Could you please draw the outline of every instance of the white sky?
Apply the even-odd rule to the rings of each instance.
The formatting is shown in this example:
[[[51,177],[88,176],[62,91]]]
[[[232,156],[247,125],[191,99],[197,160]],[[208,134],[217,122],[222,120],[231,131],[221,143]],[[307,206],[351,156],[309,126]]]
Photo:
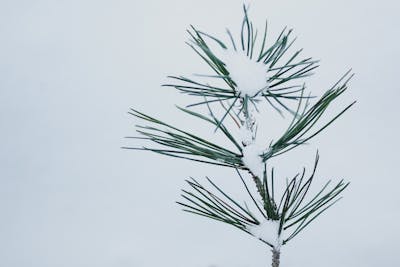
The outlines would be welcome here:
[[[1,0],[0,5],[0,138],[0,266],[15,267],[85,267],[89,266],[144,267],[244,267],[269,265],[270,254],[262,244],[230,227],[182,213],[175,202],[187,176],[202,178],[207,174],[222,184],[232,177],[238,182],[233,171],[132,151],[124,151],[119,148],[129,143],[124,136],[133,134],[135,120],[125,113],[133,107],[202,133],[206,130],[174,110],[174,104],[190,104],[190,99],[160,85],[168,74],[184,74],[204,71],[204,65],[184,43],[187,38],[185,30],[190,23],[218,35],[228,26],[236,32],[242,16],[241,0],[168,1],[89,1]],[[400,40],[397,33],[400,26],[398,1],[316,1],[260,1],[253,1],[252,16],[260,27],[268,17],[274,33],[286,25],[294,28],[299,39],[295,48],[305,47],[305,54],[321,59],[321,67],[310,82],[310,90],[319,94],[352,66],[356,74],[349,92],[339,101],[335,111],[357,98],[358,104],[339,121],[316,139],[311,146],[302,148],[280,163],[283,174],[296,172],[305,164],[311,164],[317,146],[321,156],[319,174],[322,183],[329,178],[345,178],[352,183],[343,200],[282,250],[284,266],[398,267],[400,263],[398,255],[399,185],[397,169],[400,131],[397,106],[399,97],[398,70]],[[226,183],[229,190],[235,190],[237,184]]]

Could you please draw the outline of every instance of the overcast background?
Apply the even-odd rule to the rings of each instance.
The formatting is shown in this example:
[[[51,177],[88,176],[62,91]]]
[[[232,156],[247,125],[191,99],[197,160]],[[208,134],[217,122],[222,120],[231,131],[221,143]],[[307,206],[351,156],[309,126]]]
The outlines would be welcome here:
[[[122,137],[134,134],[135,120],[127,114],[128,108],[133,107],[195,131],[206,132],[196,123],[175,111],[174,104],[187,104],[194,100],[161,86],[168,74],[185,74],[204,70],[204,64],[184,43],[187,39],[186,29],[190,23],[219,36],[227,26],[236,33],[242,17],[241,1],[231,0],[176,1],[70,0],[66,1],[0,0],[0,266],[9,267],[212,267],[243,267],[270,266],[270,252],[262,243],[230,227],[183,213],[175,203],[184,184],[183,180],[190,175],[201,178],[209,174],[219,182],[236,181],[225,185],[231,190],[238,190],[236,176],[232,171],[140,152],[121,150],[121,146],[135,143]],[[398,80],[400,52],[398,1],[315,1],[253,1],[250,14],[261,28],[265,17],[271,22],[272,35],[286,25],[295,28],[295,33],[299,38],[295,48],[305,47],[305,53],[321,60],[321,66],[310,82],[310,90],[319,94],[351,67],[355,70],[356,76],[348,93],[339,99],[335,111],[357,98],[358,104],[332,127],[315,139],[312,145],[298,150],[286,161],[282,158],[283,173],[293,174],[306,164],[311,164],[317,147],[321,155],[321,164],[318,173],[322,182],[329,178],[351,180],[351,186],[345,193],[345,198],[282,250],[283,266],[308,267],[400,266],[398,221],[400,200],[398,175],[399,125],[398,100],[400,96]]]

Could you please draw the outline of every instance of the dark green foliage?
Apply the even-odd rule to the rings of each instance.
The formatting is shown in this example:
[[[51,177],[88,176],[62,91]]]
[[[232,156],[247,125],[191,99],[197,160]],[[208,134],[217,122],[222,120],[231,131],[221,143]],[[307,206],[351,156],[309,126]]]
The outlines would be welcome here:
[[[286,131],[279,139],[270,146],[266,153],[262,155],[263,159],[266,160],[274,156],[282,154],[300,145],[305,143],[322,131],[338,118],[356,102],[353,102],[317,130],[312,129],[316,123],[317,123],[331,103],[347,89],[347,83],[352,77],[352,75],[349,76],[350,72],[347,72],[344,76],[315,103],[312,107],[308,108],[308,102],[304,105],[305,109],[301,110],[302,104],[302,100],[299,101],[297,110],[293,119]],[[347,78],[342,84],[339,83]]]
[[[290,57],[285,60],[285,56],[296,39],[290,40],[292,30],[283,29],[277,39],[268,47],[266,47],[268,25],[266,22],[261,46],[257,57],[254,54],[257,42],[257,33],[254,29],[253,24],[248,17],[246,8],[244,8],[245,15],[242,25],[240,47],[236,44],[229,30],[227,32],[231,41],[234,50],[241,49],[249,58],[258,62],[262,62],[270,69],[267,73],[269,88],[261,93],[261,94],[273,108],[282,114],[280,107],[292,113],[294,112],[282,101],[287,100],[297,100],[309,97],[302,94],[303,86],[295,83],[298,80],[311,75],[313,70],[317,68],[317,61],[310,58],[298,59],[303,49],[295,51]],[[173,87],[186,94],[194,96],[200,96],[202,100],[188,106],[193,106],[229,100],[237,101],[240,97],[235,82],[231,79],[230,74],[223,61],[213,52],[211,47],[207,44],[207,39],[216,43],[223,49],[228,49],[228,45],[217,38],[208,34],[198,30],[193,25],[188,32],[191,38],[190,42],[187,43],[215,73],[214,75],[201,75],[206,77],[222,79],[227,87],[223,88],[181,76],[168,76],[176,82],[163,85]]]
[[[237,172],[249,197],[252,207],[260,216],[253,214],[249,204],[240,205],[227,193],[208,178],[207,179],[212,187],[212,189],[207,189],[193,178],[186,181],[193,191],[182,190],[182,196],[186,202],[176,202],[183,206],[185,211],[206,217],[229,224],[250,234],[246,227],[250,225],[257,225],[260,223],[258,218],[266,218],[270,220],[279,221],[279,233],[285,231],[285,237],[282,241],[284,245],[298,234],[316,218],[340,199],[339,194],[349,185],[342,180],[334,186],[329,189],[330,180],[326,183],[320,191],[312,197],[306,197],[314,178],[319,158],[317,154],[313,170],[309,178],[305,178],[306,169],[296,175],[289,181],[287,181],[287,186],[282,196],[278,197],[274,185],[274,172],[273,168],[269,177],[265,175],[263,181],[263,189],[261,193],[262,201],[262,206],[255,199],[243,177],[237,169]],[[272,247],[272,245],[262,239],[261,241]],[[213,188],[217,193],[211,192]]]
[[[142,135],[141,139],[146,139],[162,146],[159,148],[153,148],[147,147],[130,149],[147,150],[166,155],[182,158],[218,165],[242,169],[247,169],[242,162],[242,148],[238,142],[221,120],[217,119],[212,111],[211,107],[207,105],[209,109],[209,116],[205,115],[183,108],[178,108],[187,114],[205,121],[219,128],[233,145],[237,148],[237,152],[232,151],[204,139],[195,134],[170,125],[133,109],[128,113],[138,118],[153,124],[153,126],[138,126],[137,132]],[[320,128],[314,129],[317,122],[333,101],[347,89],[347,84],[350,78],[349,73],[347,73],[313,105],[310,108],[307,102],[301,111],[302,101],[300,100],[298,104],[298,108],[288,128],[280,138],[276,142],[272,143],[262,156],[264,163],[270,158],[284,153],[300,145],[305,143],[318,134],[333,122],[354,104],[354,102],[344,109],[322,126]]]

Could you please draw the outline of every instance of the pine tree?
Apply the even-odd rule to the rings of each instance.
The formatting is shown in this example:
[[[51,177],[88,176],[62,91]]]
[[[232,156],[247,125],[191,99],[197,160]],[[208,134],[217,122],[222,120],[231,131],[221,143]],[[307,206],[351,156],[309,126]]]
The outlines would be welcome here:
[[[171,82],[163,86],[175,88],[180,92],[201,99],[185,108],[177,107],[183,112],[210,125],[212,131],[220,131],[232,146],[226,147],[205,139],[188,130],[184,130],[133,109],[129,113],[147,124],[143,126],[137,126],[137,132],[142,136],[130,138],[144,139],[157,145],[125,148],[149,151],[177,158],[232,168],[240,180],[251,202],[243,204],[242,200],[236,199],[207,177],[207,186],[193,178],[186,180],[189,190],[182,190],[182,200],[177,202],[187,212],[225,223],[257,238],[272,250],[272,267],[279,267],[281,247],[286,244],[295,237],[322,213],[338,201],[342,192],[349,184],[342,180],[332,186],[330,180],[314,195],[309,196],[309,190],[315,175],[319,159],[317,151],[313,169],[307,172],[305,168],[292,178],[286,180],[286,185],[280,193],[274,184],[276,180],[274,169],[269,166],[270,159],[285,154],[295,148],[306,143],[325,129],[351,107],[355,102],[350,104],[324,123],[318,123],[332,103],[347,90],[347,84],[353,75],[349,71],[317,100],[312,95],[306,93],[305,78],[311,75],[318,66],[318,61],[308,58],[300,58],[301,50],[289,52],[295,40],[291,38],[292,31],[285,28],[271,45],[267,35],[268,24],[266,23],[260,39],[244,5],[244,16],[241,27],[239,40],[235,40],[232,33],[227,29],[227,43],[192,26],[188,31],[190,38],[188,44],[210,68],[213,74],[209,75],[198,75],[193,78],[181,76],[170,76]],[[261,147],[257,141],[257,131],[260,120],[257,116],[262,103],[266,103],[281,115],[287,114],[291,116],[287,128],[280,137]],[[192,107],[203,107],[205,113],[194,111]]]

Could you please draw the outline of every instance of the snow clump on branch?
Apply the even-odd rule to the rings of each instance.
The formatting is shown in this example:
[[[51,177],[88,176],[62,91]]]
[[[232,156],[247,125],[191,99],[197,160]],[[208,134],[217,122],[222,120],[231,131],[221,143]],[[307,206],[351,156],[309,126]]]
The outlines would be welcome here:
[[[243,98],[247,95],[249,97],[256,97],[269,88],[268,77],[267,78],[268,67],[262,62],[257,62],[256,60],[252,59],[243,51],[237,51],[225,50],[221,57],[229,73],[230,78],[233,80],[237,87],[238,95]]]

